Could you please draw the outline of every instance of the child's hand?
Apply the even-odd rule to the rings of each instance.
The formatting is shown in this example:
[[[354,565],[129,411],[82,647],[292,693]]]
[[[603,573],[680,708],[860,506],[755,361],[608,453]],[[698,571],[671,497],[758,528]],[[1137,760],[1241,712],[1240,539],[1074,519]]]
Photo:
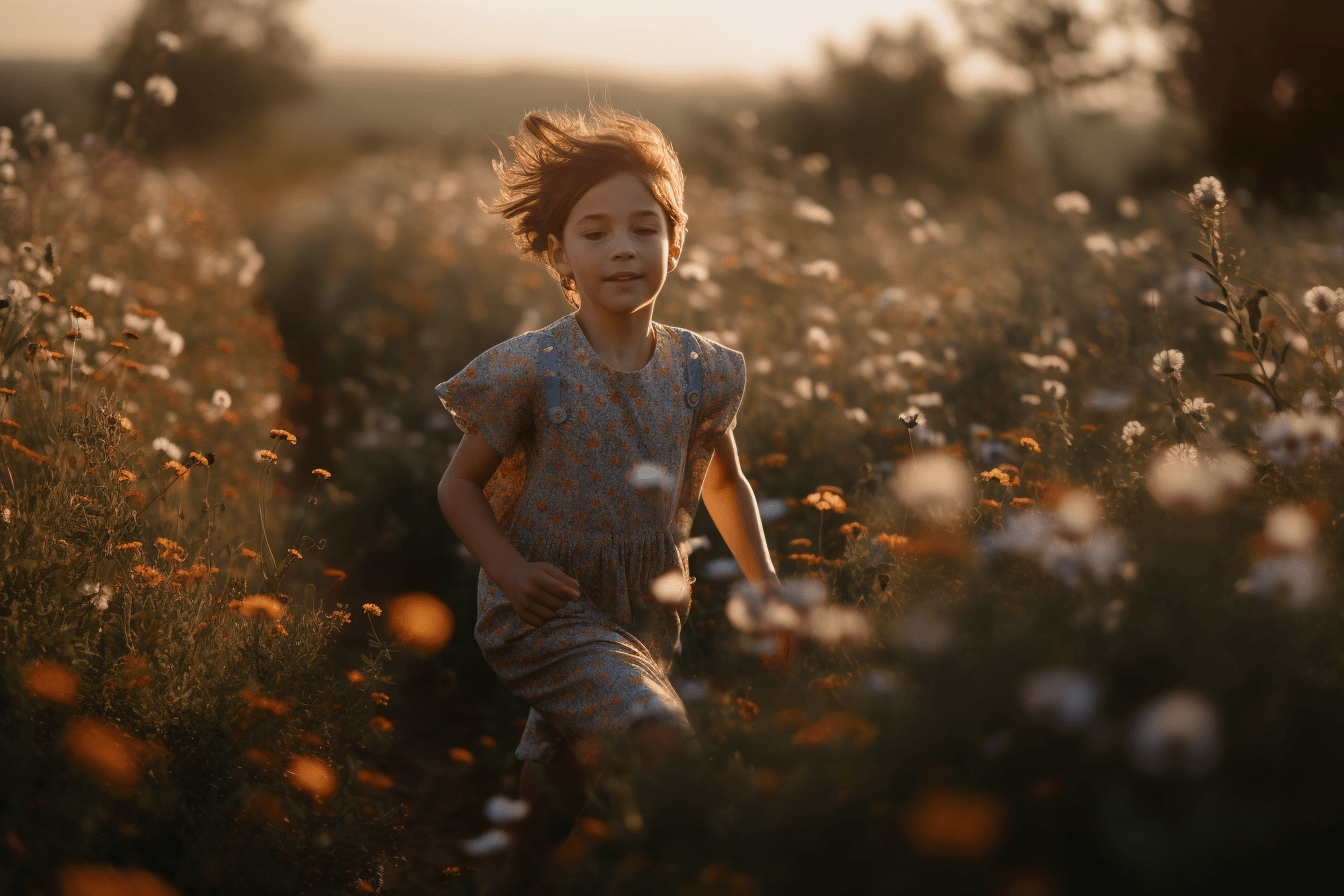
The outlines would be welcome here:
[[[546,622],[557,618],[557,611],[579,596],[579,583],[551,563],[540,562],[525,562],[510,569],[505,581],[496,582],[519,618],[532,627],[538,628]]]

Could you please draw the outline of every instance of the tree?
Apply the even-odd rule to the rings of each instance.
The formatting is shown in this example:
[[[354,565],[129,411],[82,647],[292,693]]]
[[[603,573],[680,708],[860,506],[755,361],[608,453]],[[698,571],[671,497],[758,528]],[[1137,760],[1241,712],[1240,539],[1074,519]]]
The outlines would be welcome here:
[[[198,148],[253,136],[268,112],[278,105],[304,97],[313,90],[303,71],[309,55],[307,46],[289,25],[288,16],[296,0],[147,0],[127,29],[108,43],[108,72],[98,85],[97,99],[106,138],[157,154],[180,148]]]

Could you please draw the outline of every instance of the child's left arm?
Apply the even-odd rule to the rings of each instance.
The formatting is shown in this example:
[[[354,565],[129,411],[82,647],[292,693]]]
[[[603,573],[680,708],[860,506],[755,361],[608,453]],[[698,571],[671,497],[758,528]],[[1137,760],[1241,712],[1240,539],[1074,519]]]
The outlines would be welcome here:
[[[766,584],[778,586],[779,582],[769,554],[755,497],[750,485],[741,470],[732,429],[714,438],[714,450],[702,489],[702,500],[712,519],[747,579],[759,587]]]

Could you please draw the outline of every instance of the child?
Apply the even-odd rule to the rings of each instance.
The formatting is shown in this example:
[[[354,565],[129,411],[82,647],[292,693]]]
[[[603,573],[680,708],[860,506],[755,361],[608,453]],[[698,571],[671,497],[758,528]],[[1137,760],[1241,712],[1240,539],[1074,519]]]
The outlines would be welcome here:
[[[481,565],[475,639],[507,687],[532,705],[516,756],[525,761],[520,790],[536,811],[546,782],[563,793],[554,835],[566,831],[623,737],[633,738],[641,763],[654,764],[672,747],[698,748],[683,705],[667,676],[690,606],[686,540],[702,488],[707,509],[747,578],[763,587],[777,586],[753,494],[740,469],[732,431],[746,382],[743,355],[707,338],[653,322],[654,302],[682,251],[686,230],[681,167],[669,142],[651,122],[596,105],[588,113],[532,112],[509,142],[516,160],[494,162],[503,186],[496,204],[482,206],[509,222],[521,256],[541,262],[558,280],[575,313],[491,348],[435,391],[465,434],[437,490],[445,518]]]

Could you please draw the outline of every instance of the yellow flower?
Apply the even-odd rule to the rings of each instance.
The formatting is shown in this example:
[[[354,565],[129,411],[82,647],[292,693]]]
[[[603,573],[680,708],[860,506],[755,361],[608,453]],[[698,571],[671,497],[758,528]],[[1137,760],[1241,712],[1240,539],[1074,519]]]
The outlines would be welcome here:
[[[92,316],[87,310],[80,306],[76,305],[72,305],[70,308],[70,313],[73,318],[88,320],[92,320]]]
[[[188,471],[187,468],[178,462],[173,460],[170,460],[165,463],[164,467],[173,471],[180,477],[186,475]]]
[[[272,429],[270,432],[270,437],[275,440],[285,440],[290,444],[296,444],[297,440],[296,436],[283,429]]]
[[[287,550],[287,553],[296,559],[302,559],[302,554],[298,551],[292,548]]]
[[[193,451],[189,453],[189,458],[204,466],[210,466],[210,460],[198,452]]]
[[[246,548],[241,548],[240,552],[243,556],[249,559],[254,560],[258,558],[259,554],[256,552]]]
[[[377,605],[373,603],[366,603],[362,605],[362,609],[368,614],[375,616],[381,616],[382,612],[381,608]]]
[[[278,461],[278,455],[268,450],[264,449],[258,452],[258,459],[269,462],[273,462]]]
[[[1034,452],[1040,453],[1041,449],[1037,441],[1029,437],[1023,437],[1020,441],[1020,446]]]
[[[385,693],[379,692],[372,692],[370,696],[375,703],[379,705],[387,705],[389,701],[389,697]]]
[[[331,476],[330,472],[321,468],[317,468],[312,471],[312,474],[323,480],[329,479]]]

